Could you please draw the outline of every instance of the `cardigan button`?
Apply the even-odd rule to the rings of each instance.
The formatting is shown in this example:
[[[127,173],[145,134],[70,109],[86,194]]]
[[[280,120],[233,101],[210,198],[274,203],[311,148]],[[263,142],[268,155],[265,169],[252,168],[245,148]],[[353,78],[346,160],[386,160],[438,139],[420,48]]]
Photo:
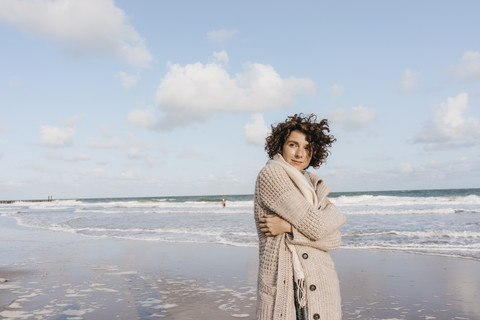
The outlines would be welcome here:
[[[302,255],[303,259],[308,259],[308,254],[307,253],[303,253]]]
[[[316,286],[312,284],[313,285],[309,285],[311,286],[309,287],[311,291],[315,291],[316,290]]]
[[[317,313],[313,315],[313,319],[317,320],[320,319],[320,315]]]

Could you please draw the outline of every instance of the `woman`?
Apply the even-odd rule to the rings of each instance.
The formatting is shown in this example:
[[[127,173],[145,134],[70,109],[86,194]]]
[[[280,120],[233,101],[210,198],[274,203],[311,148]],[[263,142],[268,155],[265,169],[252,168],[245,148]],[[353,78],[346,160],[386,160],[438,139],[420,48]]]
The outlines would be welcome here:
[[[256,183],[254,203],[255,219],[259,240],[259,258],[257,319],[265,320],[292,319],[319,319],[330,320],[341,319],[341,304],[338,277],[328,251],[337,249],[340,244],[340,235],[338,230],[346,221],[345,216],[328,200],[327,195],[330,191],[321,178],[304,170],[310,166],[317,167],[328,157],[328,148],[336,140],[329,132],[328,122],[324,119],[318,122],[315,114],[305,116],[301,114],[288,117],[285,122],[272,126],[271,135],[267,138],[265,147],[270,159],[259,174]]]

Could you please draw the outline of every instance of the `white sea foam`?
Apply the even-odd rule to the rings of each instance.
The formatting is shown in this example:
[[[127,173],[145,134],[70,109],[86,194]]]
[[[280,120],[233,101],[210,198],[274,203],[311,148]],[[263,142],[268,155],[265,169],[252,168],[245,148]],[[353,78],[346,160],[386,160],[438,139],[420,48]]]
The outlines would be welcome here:
[[[341,196],[332,198],[332,201],[337,205],[351,205],[360,206],[364,205],[383,206],[419,205],[432,205],[455,204],[473,204],[480,205],[480,196],[475,195],[448,197],[441,197],[437,196],[433,197],[420,197],[398,196],[390,196],[380,195],[376,196],[372,195],[360,195],[356,196]]]
[[[342,237],[351,237],[358,236],[369,237],[392,236],[403,236],[413,238],[453,238],[457,239],[462,238],[476,238],[480,239],[480,231],[460,231],[442,230],[420,231],[391,230],[387,231],[378,232],[352,233],[344,233]]]
[[[452,214],[464,211],[476,212],[480,213],[480,211],[467,209],[453,208],[443,208],[439,207],[431,208],[413,208],[409,209],[399,208],[392,208],[386,209],[382,207],[377,207],[373,206],[367,207],[358,207],[354,209],[345,207],[338,205],[339,208],[344,209],[342,210],[345,214],[352,215],[407,215],[430,214]]]

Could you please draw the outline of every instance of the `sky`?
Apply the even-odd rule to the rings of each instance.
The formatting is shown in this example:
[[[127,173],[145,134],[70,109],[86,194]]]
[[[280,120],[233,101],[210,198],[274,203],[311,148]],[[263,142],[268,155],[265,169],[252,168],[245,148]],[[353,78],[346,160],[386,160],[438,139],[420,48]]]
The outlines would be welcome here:
[[[331,132],[337,139],[325,164],[313,170],[336,192],[480,187],[480,1],[238,1],[0,0],[0,199],[63,199],[80,198],[252,194],[258,172],[268,161],[263,142],[272,125],[284,121],[288,115],[313,113],[329,120]]]

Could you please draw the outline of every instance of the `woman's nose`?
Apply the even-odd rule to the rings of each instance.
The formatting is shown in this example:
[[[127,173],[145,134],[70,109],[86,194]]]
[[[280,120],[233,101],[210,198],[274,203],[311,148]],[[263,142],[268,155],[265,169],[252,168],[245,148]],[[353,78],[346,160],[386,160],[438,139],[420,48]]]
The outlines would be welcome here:
[[[295,153],[295,156],[298,158],[300,158],[304,156],[306,152],[302,148],[298,148]]]

